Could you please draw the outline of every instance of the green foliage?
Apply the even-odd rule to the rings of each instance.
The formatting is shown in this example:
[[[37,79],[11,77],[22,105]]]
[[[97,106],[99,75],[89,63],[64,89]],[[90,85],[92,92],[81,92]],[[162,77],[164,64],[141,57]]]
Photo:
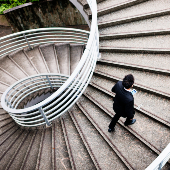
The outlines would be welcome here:
[[[7,10],[14,7],[21,5],[25,3],[38,1],[40,0],[4,0],[2,4],[0,1],[0,14],[3,14],[3,11]]]

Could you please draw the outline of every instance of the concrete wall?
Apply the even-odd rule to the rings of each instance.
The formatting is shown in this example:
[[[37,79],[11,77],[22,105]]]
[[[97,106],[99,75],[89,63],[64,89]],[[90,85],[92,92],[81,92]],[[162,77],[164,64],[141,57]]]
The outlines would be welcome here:
[[[8,10],[4,11],[4,13],[14,33],[15,32],[37,28],[54,27],[64,27],[74,25],[72,26],[79,25],[87,25],[86,21],[80,13],[72,3],[68,0],[51,0],[53,1],[48,1],[36,3],[29,3],[18,6]]]

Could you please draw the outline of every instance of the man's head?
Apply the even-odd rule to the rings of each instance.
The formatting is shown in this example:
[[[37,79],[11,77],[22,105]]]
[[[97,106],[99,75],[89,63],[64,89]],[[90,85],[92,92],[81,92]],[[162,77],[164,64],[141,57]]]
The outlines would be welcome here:
[[[125,76],[123,80],[122,85],[127,89],[131,88],[134,83],[134,78],[132,74],[129,74]]]

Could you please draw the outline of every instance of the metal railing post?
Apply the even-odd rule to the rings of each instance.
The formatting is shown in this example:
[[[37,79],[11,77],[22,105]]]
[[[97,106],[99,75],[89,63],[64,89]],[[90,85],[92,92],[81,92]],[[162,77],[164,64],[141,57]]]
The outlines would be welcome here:
[[[43,109],[42,111],[42,106],[41,108],[40,106],[39,111],[43,117],[47,125],[47,126],[51,126],[50,121],[49,123],[48,119],[44,113]]]
[[[24,37],[30,49],[33,49],[29,43],[27,38],[25,34],[23,34]]]
[[[47,74],[46,77],[46,78],[52,89],[53,89],[53,87],[49,78]]]
[[[161,170],[162,169],[162,165],[163,161],[159,164],[158,170]]]

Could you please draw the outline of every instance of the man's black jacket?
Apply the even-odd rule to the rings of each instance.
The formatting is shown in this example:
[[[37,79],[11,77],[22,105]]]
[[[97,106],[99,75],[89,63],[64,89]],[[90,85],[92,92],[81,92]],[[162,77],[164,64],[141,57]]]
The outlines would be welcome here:
[[[131,93],[131,92],[125,90],[123,84],[122,86],[122,81],[120,81],[116,83],[113,87],[111,91],[115,93],[116,93],[116,95],[114,101],[113,108],[116,114],[118,114],[122,116],[123,117],[129,117],[127,118],[132,119],[134,116],[134,99],[132,94]]]

